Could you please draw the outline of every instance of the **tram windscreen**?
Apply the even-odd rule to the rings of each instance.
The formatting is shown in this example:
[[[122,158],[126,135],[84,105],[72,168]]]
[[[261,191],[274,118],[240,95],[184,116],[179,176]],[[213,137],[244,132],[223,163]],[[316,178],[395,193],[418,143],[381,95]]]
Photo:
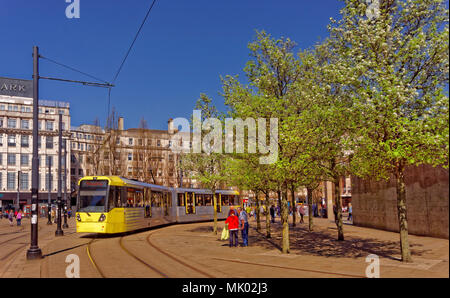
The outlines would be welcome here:
[[[97,180],[95,181],[89,180],[87,181],[81,181],[79,192],[79,206],[78,211],[83,212],[103,212],[105,211],[107,192],[108,180]]]

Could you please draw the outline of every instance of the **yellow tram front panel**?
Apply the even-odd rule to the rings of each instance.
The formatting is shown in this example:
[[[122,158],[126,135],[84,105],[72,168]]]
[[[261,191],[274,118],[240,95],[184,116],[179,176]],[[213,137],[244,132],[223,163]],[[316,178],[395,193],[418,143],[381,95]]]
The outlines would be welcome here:
[[[77,223],[76,225],[78,233],[107,233],[109,234],[126,232],[147,227],[148,224],[144,217],[144,208],[115,208],[108,212],[97,213],[89,212],[77,212],[76,215]],[[102,215],[104,216],[104,221],[99,221]]]

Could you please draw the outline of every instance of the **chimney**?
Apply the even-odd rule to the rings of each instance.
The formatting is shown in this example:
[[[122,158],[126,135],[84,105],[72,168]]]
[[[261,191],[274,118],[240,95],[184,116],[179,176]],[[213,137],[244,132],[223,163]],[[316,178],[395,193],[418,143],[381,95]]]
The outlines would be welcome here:
[[[124,119],[123,117],[119,117],[118,124],[118,129],[119,131],[123,131],[124,129]]]
[[[173,134],[174,133],[173,120],[171,117],[168,121],[168,132],[169,134]]]

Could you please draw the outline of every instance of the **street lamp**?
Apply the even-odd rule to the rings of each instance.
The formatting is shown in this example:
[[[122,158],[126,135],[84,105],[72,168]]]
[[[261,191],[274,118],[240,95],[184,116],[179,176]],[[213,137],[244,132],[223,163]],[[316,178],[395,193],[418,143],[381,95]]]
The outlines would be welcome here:
[[[59,132],[58,153],[58,184],[57,205],[57,229],[55,232],[55,236],[61,236],[65,235],[61,227],[61,218],[62,200],[61,195],[62,197],[61,188],[62,184],[61,173],[61,164],[62,152],[61,154],[62,146],[62,115],[63,114],[59,113]]]
[[[20,181],[21,171],[18,171],[18,177],[17,182],[18,180],[17,191],[17,200],[15,208],[15,209],[17,213],[20,207]]]
[[[42,258],[42,252],[38,245],[38,201],[39,171],[38,146],[38,112],[39,86],[38,82],[39,78],[39,51],[37,46],[33,46],[33,129],[32,133],[33,139],[32,175],[32,180],[31,201],[32,205],[31,212],[31,240],[30,247],[27,252],[27,259],[29,260]]]
[[[48,208],[48,220],[47,225],[51,225],[52,224],[51,217],[51,189],[52,185],[51,172],[51,168],[52,160],[51,156],[47,156],[48,170]]]
[[[63,228],[69,228],[67,221],[67,178],[67,139],[64,139],[64,223]]]

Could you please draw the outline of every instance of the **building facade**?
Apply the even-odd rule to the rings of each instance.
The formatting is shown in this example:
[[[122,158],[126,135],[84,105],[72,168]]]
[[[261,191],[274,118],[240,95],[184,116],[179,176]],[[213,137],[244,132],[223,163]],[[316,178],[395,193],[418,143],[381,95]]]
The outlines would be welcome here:
[[[31,193],[32,149],[33,139],[32,134],[33,124],[33,101],[31,92],[32,86],[32,81],[0,78],[0,205],[4,208],[18,203],[22,206],[31,202]],[[59,114],[62,114],[63,139],[70,139],[70,106],[67,102],[39,100],[39,137],[38,141],[39,153],[39,202],[47,202],[49,196],[55,200],[57,195],[58,138],[59,130]],[[62,171],[66,162],[69,170],[70,146],[68,145],[66,159],[62,150]],[[69,185],[70,177],[66,174],[66,179],[62,181],[62,189]]]

